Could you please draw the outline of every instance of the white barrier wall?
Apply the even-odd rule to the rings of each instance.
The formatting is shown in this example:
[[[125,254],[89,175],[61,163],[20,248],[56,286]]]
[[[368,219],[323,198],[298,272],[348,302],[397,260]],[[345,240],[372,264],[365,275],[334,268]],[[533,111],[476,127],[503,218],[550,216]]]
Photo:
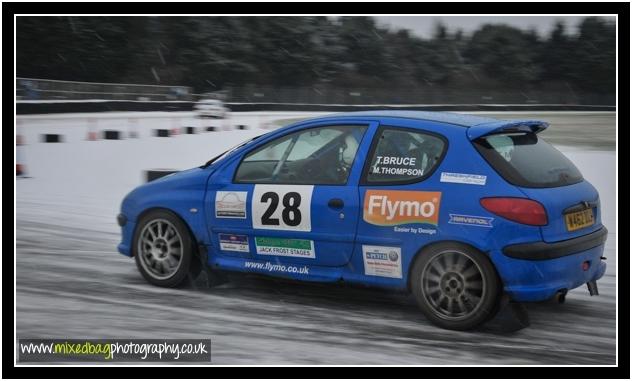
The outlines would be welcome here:
[[[159,129],[177,129],[177,135],[184,133],[185,127],[196,127],[197,131],[201,133],[206,131],[206,127],[213,126],[219,131],[226,131],[238,129],[238,125],[246,125],[248,129],[267,129],[268,125],[277,128],[279,120],[313,117],[330,113],[324,112],[249,112],[231,113],[231,118],[225,120],[196,118],[196,112],[112,112],[108,113],[84,113],[62,114],[28,115],[20,115],[16,117],[16,134],[22,135],[27,144],[41,141],[41,134],[57,134],[64,135],[64,142],[89,140],[90,133],[95,133],[97,140],[102,138],[101,132],[105,130],[116,130],[121,131],[123,139],[135,137],[140,138],[155,137],[154,130]]]

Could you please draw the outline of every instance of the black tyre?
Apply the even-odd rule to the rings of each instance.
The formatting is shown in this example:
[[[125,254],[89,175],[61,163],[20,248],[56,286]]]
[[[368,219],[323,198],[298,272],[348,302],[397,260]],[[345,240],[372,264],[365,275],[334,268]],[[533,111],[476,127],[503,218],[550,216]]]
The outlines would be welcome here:
[[[481,324],[490,318],[495,310],[500,298],[500,282],[492,264],[486,255],[467,245],[456,243],[443,243],[431,247],[420,253],[412,269],[411,276],[411,288],[418,304],[425,316],[435,324],[446,329],[457,330],[469,330]]]
[[[199,273],[200,268],[195,262],[199,259],[194,257],[195,246],[185,223],[173,213],[165,210],[159,210],[148,213],[140,219],[133,240],[133,247],[136,264],[141,274],[149,283],[163,287],[177,287],[193,276],[192,271]]]

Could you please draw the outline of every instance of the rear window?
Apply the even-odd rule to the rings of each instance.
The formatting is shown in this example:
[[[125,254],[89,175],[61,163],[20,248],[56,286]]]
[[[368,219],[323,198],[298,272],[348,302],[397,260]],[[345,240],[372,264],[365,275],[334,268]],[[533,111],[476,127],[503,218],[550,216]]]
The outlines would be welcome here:
[[[574,184],[583,181],[581,174],[574,164],[555,148],[534,133],[508,133],[488,136],[477,139],[474,143],[475,147],[492,167],[507,181],[512,184],[523,187],[542,188],[555,187]]]

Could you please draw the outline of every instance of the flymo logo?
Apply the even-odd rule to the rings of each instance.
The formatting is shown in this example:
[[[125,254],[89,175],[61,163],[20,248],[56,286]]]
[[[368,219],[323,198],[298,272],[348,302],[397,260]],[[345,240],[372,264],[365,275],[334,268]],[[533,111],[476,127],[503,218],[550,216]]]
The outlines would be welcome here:
[[[367,190],[365,196],[363,215],[363,219],[368,223],[376,225],[391,226],[405,224],[424,224],[437,225],[438,221],[441,192],[403,191]]]

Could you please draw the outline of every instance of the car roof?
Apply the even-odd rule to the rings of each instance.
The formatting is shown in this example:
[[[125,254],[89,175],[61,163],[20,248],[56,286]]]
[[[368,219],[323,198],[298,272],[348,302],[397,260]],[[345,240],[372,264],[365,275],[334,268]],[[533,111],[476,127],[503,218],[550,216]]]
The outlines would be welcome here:
[[[492,118],[472,115],[447,112],[419,111],[387,110],[377,110],[375,111],[363,111],[340,113],[328,115],[317,119],[341,118],[352,117],[391,118],[399,118],[423,120],[449,124],[465,127],[470,127],[482,124],[497,122],[500,120]]]

